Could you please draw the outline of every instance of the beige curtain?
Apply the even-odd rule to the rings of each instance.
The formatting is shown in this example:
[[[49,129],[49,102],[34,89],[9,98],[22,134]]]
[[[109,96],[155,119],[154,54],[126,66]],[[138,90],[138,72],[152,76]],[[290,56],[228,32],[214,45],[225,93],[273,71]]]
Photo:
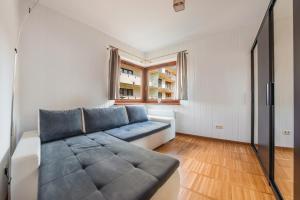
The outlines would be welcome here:
[[[187,55],[186,51],[182,51],[177,54],[177,81],[176,94],[176,98],[179,100],[188,100],[188,92],[187,73]]]
[[[109,100],[112,100],[119,99],[120,77],[120,69],[121,59],[119,55],[118,50],[117,48],[112,48],[110,49],[109,68]]]

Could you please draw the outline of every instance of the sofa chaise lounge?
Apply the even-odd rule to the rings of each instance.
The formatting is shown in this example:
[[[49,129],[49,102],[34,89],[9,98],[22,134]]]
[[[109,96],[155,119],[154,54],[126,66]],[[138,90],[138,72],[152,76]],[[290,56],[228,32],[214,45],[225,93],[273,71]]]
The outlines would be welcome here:
[[[58,200],[62,199],[87,200],[160,200],[176,199],[179,191],[179,175],[177,169],[180,161],[150,150],[159,146],[175,137],[174,118],[148,116],[144,107],[140,106],[119,107],[91,109],[77,109],[66,111],[54,111],[40,110],[39,117],[39,131],[28,132],[23,135],[12,158],[12,176],[11,195],[13,200],[32,200],[36,199],[43,200]]]

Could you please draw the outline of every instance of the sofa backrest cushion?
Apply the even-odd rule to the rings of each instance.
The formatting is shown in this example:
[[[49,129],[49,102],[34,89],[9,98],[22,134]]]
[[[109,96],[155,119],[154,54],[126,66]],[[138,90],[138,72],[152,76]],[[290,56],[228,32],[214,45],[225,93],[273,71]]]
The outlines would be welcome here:
[[[145,106],[126,106],[126,108],[129,120],[130,123],[134,123],[148,121],[147,111],[146,110]]]
[[[80,108],[77,109],[61,111],[39,110],[39,127],[41,142],[43,143],[70,137],[75,136],[82,134],[82,112]]]
[[[111,107],[107,108],[100,108],[88,109],[84,108],[83,111],[85,125],[85,129],[86,133],[90,133],[95,132],[106,130],[123,126],[123,125],[127,125],[129,122],[125,107]]]

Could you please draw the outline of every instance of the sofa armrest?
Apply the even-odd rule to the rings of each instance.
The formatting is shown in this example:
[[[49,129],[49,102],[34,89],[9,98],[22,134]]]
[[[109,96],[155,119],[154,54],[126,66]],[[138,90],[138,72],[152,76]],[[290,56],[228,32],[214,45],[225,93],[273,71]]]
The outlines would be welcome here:
[[[148,115],[148,119],[152,121],[162,122],[164,123],[168,123],[172,126],[170,127],[171,131],[171,138],[169,139],[174,139],[176,134],[176,129],[175,118],[173,117],[156,116],[152,115]]]
[[[172,117],[156,116],[152,115],[148,115],[148,119],[152,121],[162,122],[166,123],[170,123],[172,127],[172,123],[174,123],[175,126],[175,119]]]
[[[38,173],[40,164],[41,152],[41,145],[40,138],[37,131],[31,131],[29,132],[25,132],[21,138],[12,157],[11,162],[11,196],[13,200],[22,199],[27,200],[36,200],[38,192]]]

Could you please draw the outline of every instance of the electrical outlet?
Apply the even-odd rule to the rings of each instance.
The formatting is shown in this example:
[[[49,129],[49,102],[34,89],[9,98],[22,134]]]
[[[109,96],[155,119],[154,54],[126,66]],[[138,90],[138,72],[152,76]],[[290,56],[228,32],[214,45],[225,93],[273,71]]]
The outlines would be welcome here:
[[[283,135],[291,135],[292,131],[290,130],[283,130]]]
[[[223,125],[216,125],[216,129],[224,129]]]

